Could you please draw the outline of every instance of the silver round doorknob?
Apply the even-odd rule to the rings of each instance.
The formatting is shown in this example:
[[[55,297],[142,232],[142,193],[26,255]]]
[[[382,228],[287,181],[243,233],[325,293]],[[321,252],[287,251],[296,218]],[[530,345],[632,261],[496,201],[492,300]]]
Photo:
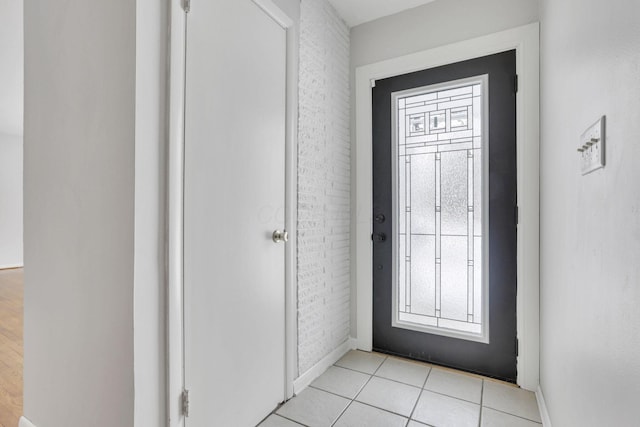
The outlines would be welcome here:
[[[288,240],[288,232],[284,230],[275,230],[273,233],[272,237],[274,242],[276,243],[287,242]]]

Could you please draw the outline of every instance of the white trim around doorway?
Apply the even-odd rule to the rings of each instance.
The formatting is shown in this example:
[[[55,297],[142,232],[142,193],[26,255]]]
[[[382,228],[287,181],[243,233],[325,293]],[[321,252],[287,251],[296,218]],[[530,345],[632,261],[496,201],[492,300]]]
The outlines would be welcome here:
[[[356,136],[355,147],[356,169],[356,212],[355,245],[357,344],[358,349],[371,351],[372,347],[372,194],[372,104],[371,89],[376,80],[453,63],[515,49],[519,89],[516,102],[517,114],[517,184],[519,215],[517,251],[517,334],[519,342],[519,353],[517,359],[517,383],[524,389],[536,391],[539,381],[539,23],[534,23],[505,31],[363,66],[356,68]]]
[[[168,76],[168,125],[166,219],[167,246],[166,251],[166,324],[166,427],[184,427],[184,419],[181,406],[181,395],[184,388],[184,329],[183,306],[183,209],[184,158],[185,77],[186,43],[186,15],[182,7],[182,1],[170,2],[170,26]]]

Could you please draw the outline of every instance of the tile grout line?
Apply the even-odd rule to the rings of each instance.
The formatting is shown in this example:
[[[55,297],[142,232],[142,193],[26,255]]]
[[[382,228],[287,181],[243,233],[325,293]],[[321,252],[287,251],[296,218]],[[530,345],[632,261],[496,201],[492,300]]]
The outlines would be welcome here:
[[[418,385],[411,384],[397,380],[390,378],[373,375],[377,378],[393,382],[399,384],[408,386],[416,388],[423,388],[420,386],[416,386]]]
[[[357,401],[354,400],[354,402],[359,403],[359,404],[385,412],[389,414],[395,415],[403,418],[407,418],[407,416],[402,414],[385,409],[373,405],[365,402]]]
[[[426,383],[429,377],[433,371],[433,369],[431,369],[426,380],[421,388],[425,391],[459,401],[481,406],[482,402],[482,395],[484,380],[483,378],[478,378],[481,382],[481,398],[480,403],[455,396],[439,391],[431,389],[426,389]]]
[[[331,391],[325,390],[321,388],[311,385],[310,385],[306,387],[309,388],[311,388],[315,390],[321,391],[335,396],[343,398],[343,399],[352,400],[350,397],[346,397],[337,393]]]
[[[434,365],[428,364],[424,362],[418,362],[418,366],[422,366],[429,369],[426,377],[421,387],[394,379],[380,376],[377,375],[387,361],[396,359],[387,355],[379,354],[381,360],[374,369],[372,373],[366,372],[349,367],[341,366],[336,363],[330,366],[344,369],[364,375],[368,375],[369,377],[364,384],[360,387],[352,398],[348,397],[309,384],[309,388],[324,392],[349,401],[348,403],[336,418],[330,425],[335,426],[341,418],[356,401],[360,404],[386,413],[404,418],[408,416],[364,402],[357,400],[365,388],[367,387],[374,377],[382,380],[386,380],[403,386],[419,388],[419,394],[416,400],[404,426],[407,427],[410,422],[414,421],[423,425],[423,423],[413,418],[419,402],[425,391],[439,395],[462,402],[467,402],[473,404],[478,404],[473,401],[468,400],[446,394],[442,392],[426,389],[426,385],[434,370]],[[487,382],[491,378],[479,378],[481,381],[481,398],[479,404],[479,413],[478,426],[481,427],[485,407],[500,413],[518,418],[532,423],[541,427],[543,425],[536,420],[494,408],[490,406],[485,406],[484,398]],[[300,425],[307,426],[300,422],[282,415],[276,414],[277,408],[272,412],[277,416],[288,420]]]
[[[372,376],[375,374],[371,373],[370,373],[358,370],[351,368],[338,365],[332,365],[332,367],[335,367],[352,371],[353,372],[355,372]],[[377,372],[377,368],[376,371],[374,372]]]
[[[364,385],[354,397],[353,400],[356,400],[357,398],[375,375],[376,371],[377,372],[387,359],[389,357],[385,356],[381,363],[379,365],[370,376],[370,377]]]
[[[304,427],[309,427],[307,425],[295,420],[279,414],[274,413],[275,416],[283,418],[287,420],[295,423],[296,424],[300,425]]]
[[[471,403],[475,405],[480,405],[481,403],[479,403],[465,399],[464,399],[437,391],[429,389],[423,388],[425,391],[442,396],[461,401],[462,402]],[[482,398],[481,397],[481,401],[482,403]]]
[[[340,362],[340,360],[339,360],[331,366],[337,367],[350,370],[353,371],[363,373],[370,375],[374,375],[379,369],[382,365],[389,357],[389,356],[384,355],[377,353],[375,354],[378,355],[383,359],[379,366],[375,369],[373,373],[370,373],[362,371],[352,368],[336,364]]]
[[[336,419],[329,425],[334,426],[342,416],[352,404],[354,401],[355,400],[350,400],[348,404],[346,406],[340,413],[336,418]]]
[[[360,389],[350,401],[349,403],[339,415],[331,424],[331,426],[334,426],[352,404],[360,393],[361,393],[374,376],[376,372],[377,372],[387,359],[386,355],[383,360],[372,374],[368,374],[370,375],[368,380],[367,381]],[[331,366],[339,366],[335,364]],[[357,371],[353,370],[353,371],[358,372],[360,371]]]
[[[481,427],[482,423],[483,408],[484,392],[484,388],[485,382],[483,378],[481,386],[481,393],[480,406],[478,423],[478,427]]]
[[[346,400],[354,400],[354,398],[347,397],[343,395],[338,394],[334,392],[325,390],[320,388],[309,385],[308,388],[312,388],[315,390],[330,394],[334,396],[336,396],[342,398]]]
[[[542,425],[542,423],[522,416],[494,408],[490,406],[486,406],[486,408],[508,415],[527,421],[537,424]]]
[[[411,412],[408,418],[407,425],[407,427],[409,423],[413,418],[413,416],[421,397],[424,391],[424,388],[434,368],[430,368],[428,373],[424,381],[420,390],[420,392]]]
[[[333,366],[349,370],[355,372],[372,376],[374,376],[378,378],[390,381],[400,384],[409,386],[417,388],[421,388],[421,386],[418,386],[390,378],[386,377],[379,376],[365,372],[337,365],[333,365]],[[431,365],[426,365],[426,363],[424,367],[429,368],[429,372],[431,371],[432,367]],[[379,369],[378,367],[375,372],[376,372],[376,374]],[[460,399],[463,400],[465,399]]]
[[[504,414],[509,415],[528,421],[538,424],[542,426],[542,423],[523,416],[518,415],[498,409],[490,406],[485,406],[488,408]],[[481,411],[484,406],[483,400],[484,396],[484,384],[486,380],[483,379],[483,392],[481,398]],[[540,415],[540,410],[536,403],[536,407],[538,408],[538,415]],[[520,390],[524,390],[522,388],[518,387],[516,387]]]
[[[260,425],[266,421],[271,415],[283,418],[296,424],[305,427],[311,427],[297,420],[293,419],[281,414],[277,413],[278,410],[284,407],[287,403],[291,401],[299,395],[294,395],[293,397],[284,402],[280,404],[259,424],[255,427],[260,427]]]

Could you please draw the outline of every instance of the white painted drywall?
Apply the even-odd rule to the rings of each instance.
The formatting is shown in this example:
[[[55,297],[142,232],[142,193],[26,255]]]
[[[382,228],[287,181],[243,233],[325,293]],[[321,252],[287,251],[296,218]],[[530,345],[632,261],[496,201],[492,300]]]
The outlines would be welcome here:
[[[25,191],[24,413],[36,426],[93,426],[97,427],[132,426],[134,419],[134,180],[136,29],[135,3],[123,0],[52,2],[44,0],[25,0],[25,129],[24,133]]]
[[[329,0],[329,1],[349,26],[354,26],[396,13],[428,3],[435,0],[395,0],[391,1],[387,0]]]
[[[520,26],[538,21],[538,0],[439,0],[419,7],[351,28],[351,99],[355,99],[355,69],[360,66],[473,38]],[[355,266],[352,266],[351,325],[351,336],[357,337],[356,285],[357,281]],[[357,154],[355,146],[355,102],[351,106],[352,162],[351,173],[352,191],[355,195],[355,178],[357,173],[355,161]],[[356,206],[356,198],[352,197],[351,213],[351,230],[361,221],[368,221],[369,214],[366,207]],[[357,258],[355,241],[351,241],[351,259],[355,262]]]
[[[166,373],[165,306],[165,236],[166,140],[166,71],[168,32],[168,7],[164,3],[153,0],[136,0],[136,33],[135,168],[134,321],[135,426],[163,426],[166,419]]]
[[[400,13],[356,26],[351,29],[351,65],[352,71],[359,66],[465,40],[538,21],[538,0],[439,0]]]
[[[22,0],[0,0],[0,133],[5,133],[11,135],[22,135],[23,121],[23,31],[22,10],[23,4]]]
[[[23,254],[22,159],[23,104],[23,49],[22,0],[0,0],[0,269],[23,266]]]
[[[640,203],[640,121],[638,117],[640,109],[640,3],[636,0],[617,0],[606,2],[591,0],[542,0],[541,5],[541,278],[541,385],[553,426],[629,426],[638,424],[637,408],[640,391]],[[606,168],[581,177],[577,148],[580,134],[602,115],[607,115]]]
[[[5,134],[0,132],[0,269],[19,267],[23,265],[23,178],[22,169],[23,151],[22,136]]]
[[[349,29],[326,0],[303,0],[301,4],[298,159],[298,225],[297,248],[298,318],[298,351],[299,373],[301,375],[349,339],[350,281],[349,262],[350,174],[349,102]]]

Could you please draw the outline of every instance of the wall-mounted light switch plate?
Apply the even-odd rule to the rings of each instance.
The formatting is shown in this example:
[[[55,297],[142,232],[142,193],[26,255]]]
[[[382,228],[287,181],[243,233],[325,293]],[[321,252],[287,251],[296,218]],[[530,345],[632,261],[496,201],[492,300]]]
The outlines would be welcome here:
[[[582,176],[600,168],[604,167],[605,163],[605,116],[602,116],[599,120],[587,129],[580,137],[580,147],[577,149],[581,157],[581,166]]]

